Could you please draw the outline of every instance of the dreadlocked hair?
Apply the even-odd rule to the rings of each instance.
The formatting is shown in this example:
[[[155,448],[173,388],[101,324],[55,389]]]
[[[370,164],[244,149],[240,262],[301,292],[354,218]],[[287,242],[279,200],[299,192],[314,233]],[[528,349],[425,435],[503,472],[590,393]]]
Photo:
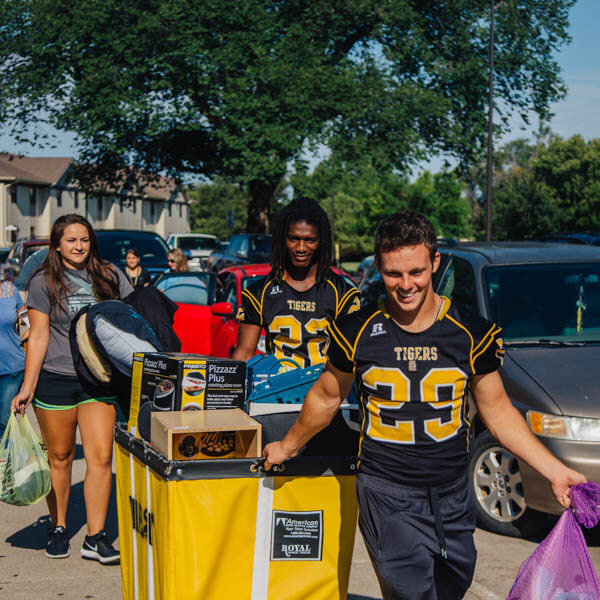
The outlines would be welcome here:
[[[331,225],[325,212],[315,200],[302,197],[294,200],[284,207],[278,217],[272,234],[271,249],[272,277],[280,284],[282,283],[285,264],[287,259],[286,236],[291,225],[300,222],[305,222],[317,229],[320,240],[315,259],[317,266],[316,278],[318,282],[325,280],[329,273],[332,261],[333,250]]]
[[[90,252],[85,267],[92,281],[92,291],[98,301],[119,298],[118,276],[108,263],[100,258],[95,233],[89,221],[80,215],[76,214],[67,214],[56,219],[51,231],[48,255],[39,270],[45,273],[46,283],[50,292],[52,307],[66,311],[60,300],[70,294],[70,284],[67,274],[67,268],[64,264],[60,253],[58,249],[66,227],[77,223],[86,227],[90,241]]]

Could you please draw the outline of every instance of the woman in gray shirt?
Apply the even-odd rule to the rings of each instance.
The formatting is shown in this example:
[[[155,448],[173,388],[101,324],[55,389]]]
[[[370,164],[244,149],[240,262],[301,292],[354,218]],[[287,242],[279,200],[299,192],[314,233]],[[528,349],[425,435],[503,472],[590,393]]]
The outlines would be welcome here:
[[[86,463],[84,490],[88,532],[81,553],[84,558],[97,560],[105,565],[119,562],[119,552],[112,547],[103,530],[110,495],[113,437],[116,414],[116,400],[114,396],[94,397],[84,390],[75,372],[69,344],[69,329],[72,319],[82,307],[104,300],[123,298],[134,290],[118,268],[99,258],[95,233],[89,222],[80,215],[70,214],[58,218],[52,227],[48,256],[30,281],[27,302],[31,327],[26,356],[24,381],[20,391],[12,400],[12,409],[23,414],[32,401],[48,453],[52,479],[52,489],[47,499],[52,524],[45,555],[51,558],[66,558],[70,552],[69,537],[66,528],[66,513],[71,484],[71,471],[75,450],[76,430],[79,426]]]

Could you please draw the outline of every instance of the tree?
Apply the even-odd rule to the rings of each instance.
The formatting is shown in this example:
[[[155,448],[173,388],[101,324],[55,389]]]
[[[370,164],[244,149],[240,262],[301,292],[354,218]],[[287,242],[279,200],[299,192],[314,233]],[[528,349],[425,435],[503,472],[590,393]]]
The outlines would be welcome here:
[[[493,210],[493,230],[495,239],[535,239],[547,233],[600,228],[600,139],[594,139],[587,142],[577,135],[565,140],[554,134],[549,134],[532,143],[525,140],[514,140],[503,147],[494,155]]]
[[[335,219],[335,238],[342,256],[372,253],[376,228],[382,218],[398,210],[415,210],[423,213],[431,220],[440,236],[462,238],[471,236],[472,232],[470,205],[463,193],[463,187],[456,174],[443,172],[433,175],[426,171],[414,183],[410,183],[404,176],[391,172],[380,173],[367,161],[353,164],[354,169],[342,170],[332,161],[326,161],[319,164],[310,176],[304,171],[297,172],[291,179],[296,195],[310,197],[320,202],[325,211],[329,213],[333,195]]]
[[[541,147],[532,163],[532,168],[535,180],[540,183],[541,193],[554,201],[561,219],[560,229],[567,230],[600,229],[600,139],[593,139],[587,142],[579,134],[565,140],[556,137],[552,138],[546,146]]]
[[[488,6],[479,0],[323,0],[317,3],[294,0],[222,0],[218,2],[159,0],[15,0],[0,3],[0,124],[20,139],[35,139],[35,122],[43,121],[78,134],[82,180],[101,176],[105,181],[125,167],[178,176],[187,173],[223,177],[249,189],[247,230],[268,230],[271,200],[291,161],[301,160],[305,148],[325,143],[342,162],[369,156],[377,170],[398,169],[442,151],[468,165],[486,145]],[[497,107],[503,107],[497,131],[507,128],[509,113],[535,111],[543,117],[564,92],[555,55],[567,40],[567,13],[574,0],[507,0],[497,9],[496,80]]]
[[[231,234],[243,232],[245,228],[244,217],[247,211],[248,197],[247,191],[233,184],[229,184],[218,178],[211,183],[206,183],[188,188],[187,194],[191,201],[190,214],[190,226],[193,231],[215,235],[221,240],[227,240]],[[227,214],[229,210],[233,217],[233,229],[227,226]]]
[[[409,203],[409,208],[420,212],[426,215],[432,223],[439,237],[468,238],[472,236],[471,208],[467,199],[463,192],[463,186],[457,177],[455,173],[445,172],[437,173],[433,175],[426,170],[408,189]]]

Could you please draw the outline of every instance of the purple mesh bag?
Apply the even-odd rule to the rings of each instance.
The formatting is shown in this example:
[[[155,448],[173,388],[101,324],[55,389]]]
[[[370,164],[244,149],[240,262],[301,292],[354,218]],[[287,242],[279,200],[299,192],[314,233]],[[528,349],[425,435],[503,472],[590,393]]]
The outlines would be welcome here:
[[[570,490],[572,510],[566,510],[552,530],[531,555],[521,566],[507,600],[600,600],[600,583],[589,555],[580,524],[588,528],[595,526],[600,518],[600,485],[593,482],[575,485]]]

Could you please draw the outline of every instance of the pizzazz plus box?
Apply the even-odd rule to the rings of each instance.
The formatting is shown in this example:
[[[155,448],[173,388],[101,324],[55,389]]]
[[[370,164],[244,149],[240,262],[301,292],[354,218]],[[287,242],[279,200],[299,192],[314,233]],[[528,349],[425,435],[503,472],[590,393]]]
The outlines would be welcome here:
[[[153,352],[154,353],[135,353],[133,357],[131,404],[128,426],[130,432],[138,432],[138,419],[140,412],[157,411],[201,410],[244,408],[245,402],[246,363],[242,361],[190,354]]]

